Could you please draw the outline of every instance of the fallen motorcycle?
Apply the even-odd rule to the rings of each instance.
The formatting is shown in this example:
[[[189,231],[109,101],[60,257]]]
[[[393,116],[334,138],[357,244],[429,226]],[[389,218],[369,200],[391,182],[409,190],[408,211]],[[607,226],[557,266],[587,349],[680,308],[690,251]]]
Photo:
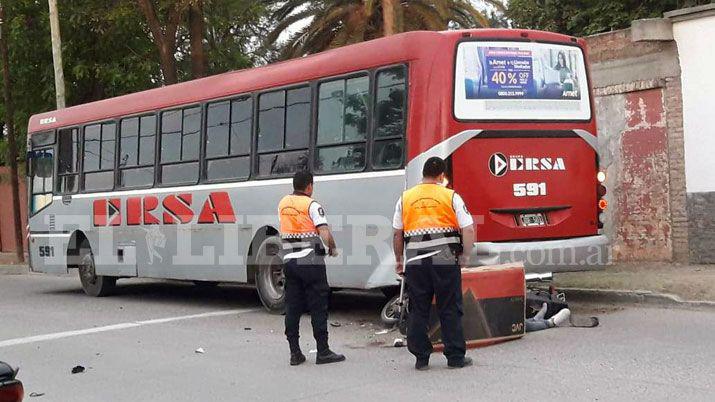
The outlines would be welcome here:
[[[399,293],[389,300],[383,308],[381,312],[381,319],[382,323],[388,326],[396,326],[402,335],[406,335],[407,331],[407,320],[409,313],[409,298],[406,289],[406,279],[403,275],[398,280],[400,283],[400,289]]]

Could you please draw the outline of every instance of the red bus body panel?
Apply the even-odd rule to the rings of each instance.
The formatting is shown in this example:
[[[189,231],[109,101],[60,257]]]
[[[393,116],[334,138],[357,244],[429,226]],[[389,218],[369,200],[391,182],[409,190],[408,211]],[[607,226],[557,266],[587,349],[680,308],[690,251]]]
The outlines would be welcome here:
[[[479,240],[500,241],[566,237],[591,235],[597,231],[596,198],[587,194],[594,194],[596,169],[592,149],[580,138],[479,138],[471,140],[456,152],[453,159],[454,187],[462,195],[472,214],[483,219],[477,226]],[[565,170],[536,170],[508,171],[502,178],[492,175],[488,166],[489,157],[496,153],[529,157],[548,158],[552,161],[561,158],[564,163]],[[541,210],[546,216],[547,226],[520,226],[513,211],[517,211]],[[531,197],[514,197],[513,183],[545,183],[547,194]]]

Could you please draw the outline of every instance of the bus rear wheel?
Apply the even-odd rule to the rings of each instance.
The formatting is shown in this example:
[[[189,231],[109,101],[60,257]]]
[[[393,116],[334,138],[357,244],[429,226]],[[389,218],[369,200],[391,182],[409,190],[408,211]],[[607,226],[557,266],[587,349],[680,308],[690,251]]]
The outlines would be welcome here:
[[[115,286],[117,277],[102,276],[96,275],[95,265],[93,255],[90,248],[82,248],[79,252],[79,262],[78,266],[79,270],[79,275],[83,290],[88,295],[94,297],[101,297],[109,295],[113,290]]]
[[[279,238],[274,236],[266,239],[259,245],[256,261],[257,267],[255,281],[258,294],[262,303],[268,311],[274,314],[282,314],[285,310],[285,277],[283,269],[283,264],[279,252],[281,248],[281,243]]]

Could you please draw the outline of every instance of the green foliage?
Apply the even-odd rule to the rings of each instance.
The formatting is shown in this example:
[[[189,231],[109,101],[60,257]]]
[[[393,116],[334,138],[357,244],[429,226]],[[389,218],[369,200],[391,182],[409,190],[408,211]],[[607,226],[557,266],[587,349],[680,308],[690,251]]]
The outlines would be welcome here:
[[[70,106],[153,88],[161,84],[159,57],[143,15],[133,0],[74,0],[58,2],[67,103]],[[16,130],[20,157],[24,159],[28,119],[31,115],[55,109],[54,78],[47,0],[14,0],[3,2],[7,19]],[[256,38],[265,37],[268,24],[264,1],[246,0],[204,0],[204,16],[206,24],[205,46],[210,74],[250,67],[265,60],[264,54],[259,51]],[[191,79],[190,51],[187,21],[184,17],[177,34],[177,66],[180,80]],[[160,0],[157,12],[162,14],[165,7],[175,0]],[[4,121],[4,106],[0,99],[0,121]],[[0,152],[6,147],[0,134]],[[4,153],[0,153],[0,165],[3,164]]]
[[[577,36],[585,36],[629,27],[632,20],[639,19],[661,17],[664,12],[684,7],[710,3],[711,0],[574,0],[509,0],[506,14],[516,27],[545,30]]]
[[[383,36],[383,2],[379,0],[288,0],[278,2],[272,18],[278,23],[266,40],[270,44],[275,44],[281,34],[292,31],[296,22],[310,20],[310,23],[292,34],[285,44],[280,45],[281,58],[291,58],[322,51],[327,49],[377,38]],[[474,8],[469,0],[396,0],[394,8],[395,16],[393,23],[396,32],[403,32],[419,30],[445,30],[449,28],[470,28],[490,26],[491,22],[484,14]],[[483,2],[502,8],[500,0],[485,0]]]
[[[266,2],[251,0],[214,0],[205,2],[204,10],[206,18],[206,48],[209,74],[216,74],[228,71],[246,68],[265,63],[266,59],[266,54],[259,39],[265,37],[268,33],[270,22],[266,17],[267,9]],[[185,71],[189,70],[188,64],[186,64]]]

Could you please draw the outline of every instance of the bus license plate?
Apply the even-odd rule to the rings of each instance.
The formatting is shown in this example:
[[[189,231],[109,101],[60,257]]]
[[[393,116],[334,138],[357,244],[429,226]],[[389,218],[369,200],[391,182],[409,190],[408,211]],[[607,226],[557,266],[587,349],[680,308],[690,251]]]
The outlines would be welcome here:
[[[522,226],[542,226],[546,224],[546,220],[543,213],[534,213],[530,214],[520,214],[520,221]]]

